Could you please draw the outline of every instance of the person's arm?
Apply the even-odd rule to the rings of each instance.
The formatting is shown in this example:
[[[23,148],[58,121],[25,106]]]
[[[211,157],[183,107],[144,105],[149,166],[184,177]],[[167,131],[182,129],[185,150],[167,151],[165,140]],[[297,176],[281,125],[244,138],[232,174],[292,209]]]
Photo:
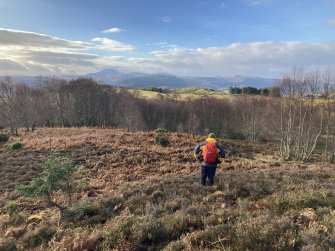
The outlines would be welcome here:
[[[203,143],[201,143],[197,145],[194,151],[194,157],[195,159],[200,161],[201,159],[202,161],[202,151],[201,146],[202,148]]]
[[[218,158],[217,158],[220,164],[222,162],[225,157],[225,151],[223,147],[219,144],[217,144],[218,154]]]

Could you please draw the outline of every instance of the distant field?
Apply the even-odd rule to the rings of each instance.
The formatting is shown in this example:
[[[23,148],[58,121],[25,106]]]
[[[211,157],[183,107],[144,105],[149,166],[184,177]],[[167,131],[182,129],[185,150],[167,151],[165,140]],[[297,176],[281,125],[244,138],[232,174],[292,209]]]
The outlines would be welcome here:
[[[159,97],[160,96],[168,97],[181,100],[198,98],[206,96],[210,96],[218,98],[225,98],[230,95],[227,95],[229,94],[223,92],[206,89],[198,88],[177,88],[179,89],[174,89],[172,90],[168,93],[161,93],[154,91],[143,90],[139,89],[135,90],[131,90],[132,93],[135,93],[141,97],[149,99],[154,99]]]
[[[20,136],[11,140],[19,139],[24,145],[23,149],[18,151],[10,150],[3,142],[0,147],[0,250],[184,250],[329,250],[335,247],[335,166],[309,163],[286,162],[281,160],[278,154],[276,145],[269,143],[253,143],[220,139],[230,156],[217,171],[216,185],[212,187],[200,187],[199,182],[200,166],[193,159],[193,149],[204,137],[178,133],[168,133],[170,144],[167,148],[154,144],[154,132],[129,132],[117,129],[79,128],[55,128],[53,129],[38,129],[33,133],[20,132]],[[48,208],[42,199],[29,199],[21,197],[14,189],[17,184],[27,183],[41,173],[41,166],[51,152],[55,154],[69,156],[76,164],[86,185],[75,193],[71,216],[57,226],[58,214],[56,208]],[[18,206],[17,211],[9,211],[10,202]]]

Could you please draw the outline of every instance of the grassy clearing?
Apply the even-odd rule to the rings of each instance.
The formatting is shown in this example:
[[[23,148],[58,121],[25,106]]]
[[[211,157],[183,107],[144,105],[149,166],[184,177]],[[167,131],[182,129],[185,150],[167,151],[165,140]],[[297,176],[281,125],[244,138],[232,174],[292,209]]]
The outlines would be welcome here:
[[[219,91],[209,89],[197,88],[179,88],[177,89],[172,90],[168,93],[161,93],[153,91],[144,90],[138,89],[134,90],[130,90],[134,95],[138,95],[140,97],[148,99],[156,99],[160,97],[168,97],[174,99],[181,100],[194,99],[209,96],[217,98],[228,98],[231,96],[227,94]]]
[[[33,134],[21,134],[20,138],[26,147],[19,151],[12,151],[5,147],[1,146],[0,156],[8,161],[0,163],[2,192],[0,200],[0,250],[183,250],[329,250],[335,248],[335,194],[334,190],[335,172],[333,166],[323,166],[315,164],[282,162],[275,154],[275,147],[268,143],[254,145],[239,141],[224,141],[224,146],[234,154],[217,172],[216,185],[212,187],[203,187],[199,185],[199,164],[192,162],[192,152],[194,145],[202,139],[198,137],[193,139],[191,135],[167,134],[170,144],[165,147],[154,144],[154,133],[137,132],[131,133],[120,130],[83,128],[81,129],[40,129]],[[42,199],[29,199],[23,198],[13,190],[12,184],[27,182],[40,173],[39,165],[45,161],[50,147],[50,139],[52,150],[70,157],[78,164],[77,182],[83,184],[81,191],[74,194],[73,205],[67,209],[62,223],[57,227],[58,214],[56,209],[47,208]],[[62,196],[56,193],[55,197],[61,202]],[[186,139],[184,143],[179,140],[181,136]]]

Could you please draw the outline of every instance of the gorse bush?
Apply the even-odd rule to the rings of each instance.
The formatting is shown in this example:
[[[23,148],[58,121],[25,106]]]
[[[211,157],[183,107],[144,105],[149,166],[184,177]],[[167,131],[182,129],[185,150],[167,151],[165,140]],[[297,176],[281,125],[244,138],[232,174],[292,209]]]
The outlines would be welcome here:
[[[155,143],[157,144],[165,147],[169,145],[169,141],[167,137],[167,130],[163,128],[157,128],[155,131]]]
[[[5,134],[0,134],[0,142],[7,142],[9,140],[9,136]]]
[[[20,142],[16,141],[14,142],[9,145],[10,149],[15,150],[20,150],[23,146],[24,145]]]

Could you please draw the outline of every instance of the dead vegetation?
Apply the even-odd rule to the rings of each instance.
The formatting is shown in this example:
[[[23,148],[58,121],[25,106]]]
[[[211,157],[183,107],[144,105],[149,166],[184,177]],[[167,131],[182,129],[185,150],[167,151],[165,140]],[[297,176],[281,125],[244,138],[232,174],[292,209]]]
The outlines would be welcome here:
[[[335,247],[335,194],[334,190],[335,172],[333,166],[283,161],[279,158],[276,146],[269,143],[254,144],[243,141],[221,140],[230,155],[217,171],[216,185],[212,187],[200,187],[199,182],[199,164],[194,161],[192,155],[194,146],[205,138],[179,133],[167,133],[169,145],[165,147],[155,144],[154,132],[129,132],[117,129],[73,128],[56,128],[52,129],[39,129],[32,133],[20,132],[19,138],[10,138],[11,141],[19,140],[24,146],[20,151],[12,151],[3,143],[0,147],[0,250],[185,250],[327,250]],[[82,182],[83,188],[74,194],[74,203],[66,212],[64,221],[57,227],[58,214],[56,209],[47,208],[42,199],[25,199],[14,189],[16,185],[28,183],[41,173],[41,167],[50,152],[70,157],[77,165],[77,177]]]

